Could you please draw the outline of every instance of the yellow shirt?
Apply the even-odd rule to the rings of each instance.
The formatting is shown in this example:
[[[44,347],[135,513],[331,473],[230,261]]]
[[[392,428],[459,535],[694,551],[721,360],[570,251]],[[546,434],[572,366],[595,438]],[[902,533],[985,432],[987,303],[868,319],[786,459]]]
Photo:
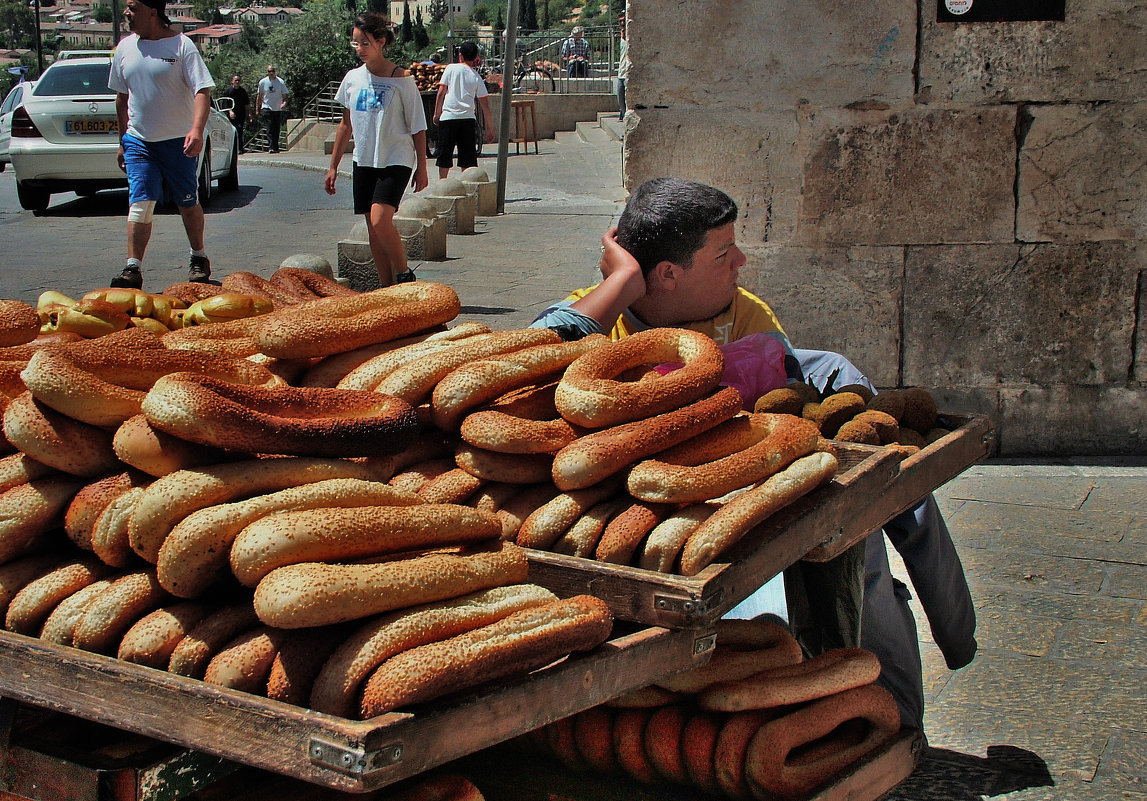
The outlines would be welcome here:
[[[727,344],[751,334],[775,332],[779,334],[787,351],[791,352],[792,348],[777,318],[769,306],[761,299],[743,288],[738,288],[733,301],[728,308],[709,319],[675,326],[708,335],[720,345]],[[609,333],[612,340],[617,340],[650,327],[626,310],[616,321]],[[596,286],[574,291],[566,300],[571,303],[588,295]]]

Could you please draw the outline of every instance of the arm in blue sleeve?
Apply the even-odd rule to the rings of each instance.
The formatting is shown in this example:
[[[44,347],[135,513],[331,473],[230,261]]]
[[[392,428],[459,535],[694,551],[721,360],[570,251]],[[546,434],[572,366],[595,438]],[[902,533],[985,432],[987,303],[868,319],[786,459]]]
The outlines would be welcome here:
[[[607,333],[596,320],[571,308],[573,301],[561,301],[549,307],[540,314],[530,326],[539,328],[545,327],[555,331],[565,341],[575,341],[593,333],[603,334]]]

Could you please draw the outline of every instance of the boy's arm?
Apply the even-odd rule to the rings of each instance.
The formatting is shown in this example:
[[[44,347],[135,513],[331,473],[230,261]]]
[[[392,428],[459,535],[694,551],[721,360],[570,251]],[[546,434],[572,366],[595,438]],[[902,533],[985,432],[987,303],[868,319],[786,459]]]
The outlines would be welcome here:
[[[586,296],[573,303],[570,308],[595,320],[605,329],[611,328],[623,311],[646,294],[646,282],[640,266],[632,255],[616,242],[617,228],[612,228],[602,238],[603,248],[600,267],[604,280]]]
[[[435,110],[433,116],[433,121],[436,125],[439,123],[444,104],[444,100],[448,91],[447,84],[439,83],[436,98]]]

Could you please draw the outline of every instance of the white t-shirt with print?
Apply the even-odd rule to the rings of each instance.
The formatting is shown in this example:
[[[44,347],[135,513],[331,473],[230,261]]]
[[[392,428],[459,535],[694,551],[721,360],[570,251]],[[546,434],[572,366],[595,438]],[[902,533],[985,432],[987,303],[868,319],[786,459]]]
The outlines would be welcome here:
[[[484,80],[473,68],[464,63],[454,63],[446,67],[439,81],[440,85],[447,85],[447,93],[444,99],[440,120],[464,119],[476,119],[477,105],[477,98],[486,97],[488,93]]]
[[[413,134],[426,130],[425,113],[420,93],[413,77],[383,78],[372,73],[363,65],[348,72],[341,83],[335,100],[348,109],[354,138],[353,160],[360,166],[380,168],[398,165],[416,168],[417,159],[412,138]]]
[[[278,77],[272,78],[264,77],[259,81],[257,91],[262,94],[261,109],[268,109],[272,111],[278,111],[282,110],[289,92],[284,81]]]
[[[182,34],[155,40],[141,40],[137,34],[131,34],[120,42],[115,51],[109,77],[109,89],[128,95],[128,133],[144,141],[157,142],[186,136],[194,120],[194,95],[201,90],[215,85],[199,52],[192,41]]]

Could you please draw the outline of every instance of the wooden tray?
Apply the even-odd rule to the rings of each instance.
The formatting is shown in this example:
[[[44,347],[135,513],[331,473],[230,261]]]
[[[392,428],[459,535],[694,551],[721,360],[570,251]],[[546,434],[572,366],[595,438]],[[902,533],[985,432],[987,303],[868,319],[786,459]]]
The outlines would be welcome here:
[[[343,791],[366,793],[578,712],[646,684],[657,677],[708,661],[715,637],[713,633],[646,628],[616,635],[594,651],[564,659],[521,679],[440,702],[363,721],[347,720],[115,659],[0,631],[0,696],[71,715]]]
[[[988,417],[981,415],[962,415],[951,413],[940,413],[940,422],[952,432],[899,463],[898,471],[880,495],[865,499],[866,503],[857,505],[852,511],[854,522],[849,531],[840,531],[833,533],[804,557],[811,561],[826,561],[838,555],[871,531],[878,529],[898,514],[914,506],[929,493],[938,488],[990,453],[995,433]],[[878,447],[858,445],[858,449],[874,452],[882,450]]]
[[[727,555],[726,560],[711,565],[695,576],[687,577],[529,549],[530,568],[529,581],[546,587],[563,597],[587,593],[606,601],[616,618],[666,628],[706,628],[774,576],[829,539],[859,539],[872,529],[854,520],[854,510],[883,495],[884,488],[895,478],[901,464],[895,454],[885,449],[837,443],[843,468],[831,482],[772,516],[744,537]]]

